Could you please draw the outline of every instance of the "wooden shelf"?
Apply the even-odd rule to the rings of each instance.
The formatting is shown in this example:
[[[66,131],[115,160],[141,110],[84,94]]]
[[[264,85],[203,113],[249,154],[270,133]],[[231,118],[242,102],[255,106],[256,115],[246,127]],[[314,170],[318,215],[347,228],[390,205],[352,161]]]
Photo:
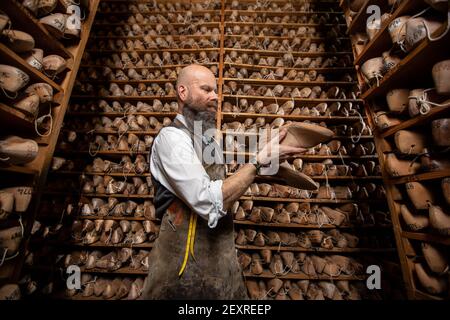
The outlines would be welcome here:
[[[20,69],[30,76],[30,81],[28,85],[37,82],[43,82],[50,85],[53,89],[55,94],[58,92],[63,92],[63,88],[38,70],[34,68],[30,65],[21,57],[11,50],[6,46],[0,42],[0,58],[2,61],[2,63],[16,67]]]
[[[97,117],[103,116],[108,117],[122,117],[127,112],[100,112],[91,111],[87,112],[67,112],[67,115],[71,117],[78,117],[82,116]],[[179,113],[169,112],[133,112],[133,115],[137,116],[140,115],[151,117],[150,116],[157,118],[170,117],[174,117]]]
[[[160,70],[171,69],[175,68],[188,66],[188,64],[178,64],[174,65],[153,66],[135,67],[122,67],[124,68],[118,67],[107,67],[113,70],[127,70],[131,69],[140,70],[146,69],[150,70],[155,69]],[[85,69],[89,68],[102,69],[106,66],[103,65],[82,64],[80,68]],[[202,63],[203,66],[211,66],[215,65],[217,66],[220,64],[217,62],[213,62],[209,63]]]
[[[66,48],[47,31],[47,29],[20,4],[18,0],[2,1],[0,4],[0,9],[8,15],[11,19],[13,28],[18,27],[23,31],[28,33],[34,38],[36,47],[44,50],[45,55],[56,54],[66,59],[68,66],[65,77],[60,86],[45,79],[38,71],[32,70],[27,70],[33,80],[49,83],[55,89],[61,91],[54,95],[53,102],[57,102],[58,106],[52,106],[53,123],[51,136],[41,139],[37,139],[45,146],[39,146],[39,151],[37,157],[31,162],[27,166],[38,171],[34,187],[35,192],[33,196],[32,203],[24,222],[25,228],[25,238],[21,245],[20,254],[17,261],[14,266],[14,272],[9,281],[16,282],[20,280],[22,270],[25,260],[25,253],[30,242],[30,232],[39,210],[41,199],[45,185],[48,171],[50,166],[62,123],[82,57],[92,25],[99,0],[93,0],[89,1],[89,14],[83,22],[81,26],[81,36],[77,45],[73,44]],[[20,63],[21,60],[16,59],[16,63]],[[8,52],[4,48],[3,52]],[[11,53],[9,56],[14,57]]]
[[[155,197],[152,195],[146,195],[128,194],[130,195],[122,194],[101,194],[93,193],[89,194],[85,193],[81,193],[81,196],[86,197],[109,198],[109,197],[116,198],[135,199],[152,199]]]
[[[91,273],[108,274],[129,275],[141,275],[146,276],[148,275],[148,271],[146,271],[138,269],[133,269],[130,267],[123,267],[113,271],[110,271],[106,269],[95,268],[89,269],[84,268],[86,267],[81,267],[80,269],[81,273]]]
[[[442,301],[445,300],[441,297],[435,296],[424,292],[416,289],[414,293],[416,299],[425,300],[429,300]]]
[[[267,80],[263,79],[233,78],[223,78],[224,81],[233,81],[239,83],[245,83],[259,85],[279,85],[277,84],[284,85],[296,85],[297,87],[312,86],[330,87],[331,86],[353,86],[357,84],[356,82],[334,81],[310,81],[288,80]]]
[[[392,178],[390,179],[391,183],[396,184],[404,184],[408,182],[422,181],[439,179],[447,177],[450,177],[450,170],[444,170],[442,171],[428,172],[415,175],[405,176],[406,177]]]
[[[63,132],[67,132],[72,131],[77,133],[78,134],[93,134],[97,135],[104,134],[119,134],[119,131],[107,130],[86,129],[81,130],[79,129],[65,129],[61,131]],[[158,134],[159,130],[141,130],[139,131],[131,130],[126,132],[127,134],[144,135],[154,135]]]
[[[148,219],[144,217],[123,216],[106,216],[86,215],[80,215],[76,217],[78,218],[76,219],[83,220],[117,220],[122,221],[120,220],[135,221],[148,221],[161,222],[160,220],[156,220]]]
[[[259,135],[258,133],[250,132],[237,132],[233,131],[227,132],[222,130],[221,132],[223,135],[228,134],[226,135],[243,136],[252,136]],[[350,136],[333,136],[332,140],[351,140],[352,137]],[[361,139],[366,139],[373,140],[375,136],[371,135],[364,135],[358,138]],[[286,116],[282,116],[283,118]]]
[[[352,52],[295,52],[272,50],[264,50],[246,49],[224,48],[225,51],[228,52],[234,51],[238,53],[259,54],[262,56],[276,56],[280,57],[287,53],[291,53],[295,57],[326,57],[333,56],[352,55]]]
[[[286,76],[290,70],[303,71],[307,72],[310,71],[317,71],[317,73],[322,74],[334,73],[343,72],[354,72],[354,67],[336,67],[316,68],[312,68],[286,67],[284,68]],[[259,65],[245,64],[233,63],[224,62],[224,66],[228,67],[245,68],[249,71],[258,71],[262,69],[275,70],[280,67],[271,66]]]
[[[152,101],[156,99],[166,101],[176,101],[176,96],[109,96],[87,95],[80,95],[76,94],[71,96],[71,99],[83,99],[100,100],[133,101]]]
[[[341,280],[346,280],[350,281],[359,280],[365,280],[368,276],[359,276],[355,275],[351,276],[347,275],[340,275],[335,277],[331,277],[327,275],[318,275],[315,277],[309,276],[302,272],[297,274],[291,273],[281,276],[277,276],[273,274],[269,271],[265,270],[262,274],[258,275],[253,274],[249,272],[244,272],[244,278],[262,278],[268,279],[277,278],[285,280],[328,280],[328,281],[332,280],[336,281]]]
[[[361,54],[355,57],[355,65],[360,65],[369,59],[374,58],[380,55],[385,51],[392,47],[392,40],[389,34],[388,30],[390,23],[398,17],[402,16],[412,11],[417,12],[426,4],[421,0],[410,0],[408,1],[402,1],[399,6],[388,20],[383,24],[381,28],[373,39],[366,45]]]
[[[50,34],[40,22],[17,0],[12,0],[10,1],[2,1],[0,4],[0,9],[4,11],[8,15],[12,22],[13,27],[19,27],[19,29],[32,35],[35,41],[36,47],[41,48],[45,48],[45,55],[53,54],[57,54],[67,59],[73,59],[73,55],[54,37]]]
[[[341,12],[331,11],[287,11],[289,12],[281,11],[257,10],[258,11],[252,10],[237,10],[225,9],[225,15],[233,13],[235,11],[237,11],[239,15],[245,15],[262,14],[265,16],[283,16],[287,14],[296,16],[299,15],[307,15],[307,16],[316,14],[321,15],[330,14],[341,15]],[[303,1],[302,3],[306,2],[307,1]]]
[[[346,25],[344,24],[330,24],[308,23],[283,23],[282,26],[288,28],[311,27],[315,27],[320,30],[327,29],[327,30],[331,28],[336,26],[341,27],[346,27]],[[269,23],[265,22],[224,22],[225,28],[231,26],[246,26],[267,27],[271,27],[280,28],[281,24],[280,23],[270,22]]]
[[[45,241],[48,245],[52,245],[61,247],[78,247],[86,249],[109,248],[123,248],[144,249],[153,248],[153,243],[149,242],[145,242],[140,244],[135,244],[131,245],[131,243],[108,244],[105,244],[99,241],[91,244],[86,244],[74,242],[64,242],[52,240]],[[37,239],[32,242],[36,244],[42,245],[43,241]]]
[[[256,223],[251,221],[245,220],[234,220],[234,225],[241,225],[257,227],[285,228],[302,229],[343,229],[364,228],[362,229],[369,228],[392,228],[392,225],[343,225],[339,226],[330,224],[325,224],[321,226],[314,224],[299,224],[291,222],[292,223],[277,223],[269,222],[271,223],[264,222]]]
[[[131,26],[132,25],[127,22],[121,22],[115,23],[107,22],[109,23],[99,22],[97,21],[94,25],[95,28],[100,27],[107,27],[109,31],[114,29],[114,27],[129,25],[127,26]],[[176,28],[183,27],[187,26],[185,25],[190,25],[190,23],[161,23],[162,26],[172,26]],[[209,27],[218,27],[220,26],[220,22],[208,22],[206,23],[202,23],[202,26]],[[151,26],[155,27],[160,23],[136,23],[141,27]]]
[[[344,253],[388,253],[395,252],[394,248],[381,249],[367,248],[340,248],[326,249],[318,247],[314,248],[307,249],[300,247],[295,247],[273,246],[266,246],[244,245],[236,245],[236,248],[240,250],[261,250],[265,249],[278,252],[281,251],[304,252],[318,253],[316,252],[324,253],[331,253],[335,254]]]
[[[369,199],[334,199],[336,200],[330,199],[320,199],[310,198],[306,199],[292,198],[278,198],[270,197],[248,196],[241,196],[240,200],[249,200],[265,202],[297,202],[301,203],[334,204],[357,203],[380,203],[384,202],[383,200]]]
[[[266,119],[273,120],[277,118],[282,118],[286,121],[313,121],[322,122],[320,121],[329,122],[351,122],[360,121],[361,117],[351,116],[347,117],[343,116],[313,116],[291,115],[268,114],[256,113],[249,113],[241,112],[243,113],[222,112],[221,115],[224,120],[242,121],[248,118],[257,118],[261,117]]]
[[[364,177],[350,176],[352,175],[346,176],[327,176],[323,175],[321,176],[309,176],[310,178],[314,180],[335,181],[353,181],[374,180],[381,180],[383,176],[368,176]],[[257,178],[261,179],[262,180],[271,181],[275,183],[278,181],[282,181],[282,179],[279,179],[275,177],[269,176],[258,176]],[[233,173],[230,173],[226,175],[229,177],[233,175]]]
[[[336,155],[301,155],[295,157],[298,158],[305,160],[317,160],[336,159],[378,159],[378,155],[366,155],[362,156],[342,155],[342,156]],[[232,155],[248,157],[253,156],[256,154],[245,152],[237,152],[223,151],[224,155]]]
[[[301,102],[301,106],[315,106],[318,104],[323,102],[328,103],[339,102],[343,103],[347,102],[358,103],[363,103],[363,100],[359,99],[305,99],[297,97],[296,98],[288,97],[273,97],[257,96],[239,95],[223,94],[223,98],[227,100],[234,99],[234,100],[239,99],[246,99],[250,101],[257,100],[276,102],[296,101]]]
[[[151,84],[155,83],[159,84],[172,83],[176,83],[176,79],[154,79],[146,80],[148,79],[136,80],[131,79],[129,80],[121,80],[101,79],[102,78],[94,80],[89,79],[89,83],[96,84],[101,84],[103,85],[112,83],[121,84],[130,84],[130,85],[143,83],[144,84]],[[87,79],[79,79],[77,80],[83,81],[87,81]]]
[[[56,170],[52,170],[48,172],[50,173],[48,174],[61,175],[76,175],[101,176],[124,177],[149,177],[152,175],[149,173],[107,173],[80,171],[74,171]]]
[[[413,118],[406,120],[399,124],[395,126],[388,129],[380,134],[382,138],[386,138],[394,134],[400,130],[407,129],[418,125],[422,125],[428,123],[437,118],[441,117],[450,113],[450,107],[433,107],[428,114],[424,115],[419,115]]]
[[[425,39],[413,50],[397,65],[386,74],[384,76],[380,82],[378,87],[376,86],[370,88],[363,93],[361,97],[366,100],[370,100],[384,95],[389,91],[401,84],[402,87],[412,87],[424,85],[428,88],[431,81],[431,71],[434,64],[442,60],[447,59],[450,54],[450,49],[447,44],[450,38],[450,32],[444,38],[438,41],[432,42],[427,39]],[[432,35],[436,36],[442,33],[446,26],[444,25]]]
[[[38,174],[39,173],[38,170],[24,166],[14,165],[5,165],[0,163],[0,172],[9,172],[28,175],[34,176]]]
[[[147,53],[151,53],[162,54],[161,49],[133,49],[135,50],[123,49],[112,50],[110,49],[90,49],[85,51],[91,54],[98,54],[102,55],[109,54],[120,54],[124,52],[126,53],[130,53],[135,52],[139,54],[143,55]],[[203,51],[205,52],[218,51],[220,50],[217,48],[198,48],[190,49],[192,48],[188,48],[186,49],[164,49],[164,52],[175,53],[199,53]]]
[[[445,236],[436,235],[432,234],[424,233],[408,232],[404,231],[400,233],[403,237],[414,240],[418,240],[428,242],[430,242],[442,244],[448,246],[450,245],[450,238]]]
[[[140,154],[143,155],[147,155],[149,151],[143,152],[123,151],[99,151],[95,153],[95,156],[112,156],[119,157],[124,155],[135,156]],[[57,150],[56,153],[61,154],[73,154],[86,155],[90,155],[88,150]]]

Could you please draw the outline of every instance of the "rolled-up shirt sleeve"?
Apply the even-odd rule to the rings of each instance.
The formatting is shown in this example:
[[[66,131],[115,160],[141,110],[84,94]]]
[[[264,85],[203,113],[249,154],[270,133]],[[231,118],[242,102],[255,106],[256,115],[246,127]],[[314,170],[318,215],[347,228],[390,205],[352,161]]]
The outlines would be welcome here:
[[[153,176],[157,180],[185,203],[202,218],[208,221],[209,228],[215,228],[220,218],[226,215],[226,211],[223,210],[222,180],[212,181],[206,172],[202,164],[196,154],[190,138],[187,134],[178,129],[169,127],[162,129],[153,144],[150,160],[150,169]]]

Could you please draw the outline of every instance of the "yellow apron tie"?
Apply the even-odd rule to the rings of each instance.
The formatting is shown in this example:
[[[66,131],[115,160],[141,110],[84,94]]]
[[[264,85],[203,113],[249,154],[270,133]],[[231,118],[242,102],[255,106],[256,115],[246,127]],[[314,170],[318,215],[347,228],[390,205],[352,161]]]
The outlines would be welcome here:
[[[189,256],[189,252],[190,252],[195,262],[194,251],[195,231],[196,231],[197,215],[191,211],[190,216],[188,232],[188,235],[186,244],[185,253],[184,259],[180,270],[178,276],[180,277],[183,273],[187,265],[188,260]]]

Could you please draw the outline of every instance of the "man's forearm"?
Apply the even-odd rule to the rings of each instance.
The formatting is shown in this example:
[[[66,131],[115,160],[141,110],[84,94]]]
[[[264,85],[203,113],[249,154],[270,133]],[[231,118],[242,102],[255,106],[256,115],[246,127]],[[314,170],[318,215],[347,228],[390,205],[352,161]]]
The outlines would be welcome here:
[[[246,164],[230,177],[224,180],[222,185],[223,203],[223,210],[228,210],[233,204],[237,200],[243,195],[253,181],[256,175],[256,167],[252,164]]]

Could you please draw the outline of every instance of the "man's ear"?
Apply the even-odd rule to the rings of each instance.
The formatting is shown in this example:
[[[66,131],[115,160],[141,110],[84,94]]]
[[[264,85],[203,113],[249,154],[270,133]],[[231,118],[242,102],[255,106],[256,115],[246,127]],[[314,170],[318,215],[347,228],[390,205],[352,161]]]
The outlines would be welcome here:
[[[188,94],[188,90],[186,86],[182,85],[180,85],[177,89],[178,95],[180,99],[180,100],[184,102],[187,98]]]

